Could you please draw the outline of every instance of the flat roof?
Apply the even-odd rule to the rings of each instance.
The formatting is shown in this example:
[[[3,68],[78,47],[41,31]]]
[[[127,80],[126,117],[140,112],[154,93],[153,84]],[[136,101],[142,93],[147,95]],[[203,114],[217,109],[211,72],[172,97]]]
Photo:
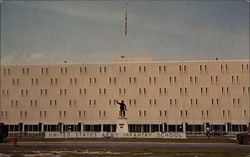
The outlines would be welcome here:
[[[35,66],[42,66],[47,65],[45,66],[60,65],[77,65],[94,64],[129,64],[143,64],[166,63],[197,63],[202,62],[200,63],[209,62],[239,62],[241,61],[246,62],[246,61],[250,62],[250,60],[192,60],[174,61],[157,61],[154,60],[150,61],[145,61],[147,62],[141,61],[135,61],[129,62],[131,61],[123,61],[105,62],[97,62],[79,63],[69,63],[71,62],[63,63],[53,63],[35,64],[12,64],[0,65],[3,66]]]

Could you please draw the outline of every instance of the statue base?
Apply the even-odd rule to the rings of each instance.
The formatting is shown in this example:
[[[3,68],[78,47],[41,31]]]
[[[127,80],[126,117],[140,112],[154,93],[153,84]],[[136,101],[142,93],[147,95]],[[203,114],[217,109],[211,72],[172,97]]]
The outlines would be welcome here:
[[[116,133],[129,133],[128,127],[127,118],[118,118],[117,123]]]

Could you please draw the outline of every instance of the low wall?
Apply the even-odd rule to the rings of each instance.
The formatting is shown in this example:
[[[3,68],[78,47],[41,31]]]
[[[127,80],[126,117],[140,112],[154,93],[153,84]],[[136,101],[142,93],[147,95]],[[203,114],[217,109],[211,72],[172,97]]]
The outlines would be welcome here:
[[[108,137],[119,138],[154,138],[173,139],[186,139],[186,133],[176,132],[163,132],[145,133],[119,133],[101,132],[45,132],[45,138],[104,138]]]

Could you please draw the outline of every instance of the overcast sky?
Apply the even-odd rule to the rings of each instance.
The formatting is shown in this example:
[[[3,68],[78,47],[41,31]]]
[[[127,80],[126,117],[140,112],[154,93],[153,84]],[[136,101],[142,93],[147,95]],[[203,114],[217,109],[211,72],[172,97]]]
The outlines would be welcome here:
[[[1,3],[1,64],[32,64],[61,63],[65,60],[71,63],[79,63],[107,61],[112,61],[121,56],[136,57],[151,57],[155,60],[212,60],[217,57],[220,59],[249,59],[249,3],[246,1],[222,1],[218,2],[201,1],[128,1],[128,32],[126,37],[124,34],[124,26],[125,4],[123,0],[119,1],[41,1],[37,2],[33,1],[26,1],[19,2],[15,1],[9,2],[5,1]]]

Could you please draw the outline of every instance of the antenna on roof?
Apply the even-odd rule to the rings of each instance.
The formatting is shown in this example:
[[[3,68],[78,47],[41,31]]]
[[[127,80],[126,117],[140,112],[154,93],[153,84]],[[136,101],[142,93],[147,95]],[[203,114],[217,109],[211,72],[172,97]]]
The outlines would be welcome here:
[[[125,12],[125,37],[127,34],[127,0],[125,0],[125,6],[126,4],[125,9],[126,9]]]

